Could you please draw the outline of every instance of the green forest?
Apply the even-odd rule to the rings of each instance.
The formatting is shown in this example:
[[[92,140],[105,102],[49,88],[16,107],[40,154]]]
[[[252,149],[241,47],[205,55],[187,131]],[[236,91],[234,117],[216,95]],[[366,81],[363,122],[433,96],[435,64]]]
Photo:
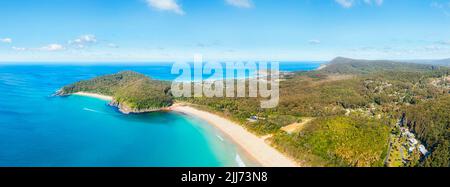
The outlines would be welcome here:
[[[448,94],[437,99],[424,102],[414,106],[407,107],[406,112],[406,124],[417,134],[419,139],[425,143],[432,151],[431,155],[425,159],[423,163],[417,163],[417,166],[440,167],[449,167],[450,165],[450,111],[450,96]]]
[[[326,68],[320,70],[304,72],[297,72],[280,83],[280,101],[279,106],[273,109],[260,109],[259,104],[260,98],[177,98],[177,100],[195,104],[203,109],[213,111],[239,122],[250,131],[261,136],[271,135],[271,143],[281,151],[286,153],[305,165],[310,166],[383,166],[389,150],[390,134],[397,129],[396,124],[401,115],[406,113],[409,120],[409,124],[412,131],[417,134],[419,140],[430,150],[432,154],[406,162],[402,166],[449,166],[449,119],[450,109],[448,101],[450,97],[449,68],[445,67],[388,61],[372,61],[337,58],[328,64]],[[280,129],[292,123],[300,122],[303,117],[314,118],[299,132],[287,133]],[[250,116],[258,116],[258,121],[248,121]]]
[[[59,91],[58,95],[66,95],[78,92],[85,92],[96,93],[114,97],[115,101],[125,104],[131,108],[140,110],[143,109],[167,107],[173,104],[173,98],[170,93],[170,82],[161,81],[157,80],[153,80],[142,74],[130,71],[124,71],[116,74],[97,77],[93,79],[85,81],[81,81],[64,87]]]
[[[280,84],[280,101],[278,107],[270,109],[260,109],[260,98],[223,98],[189,97],[173,98],[170,92],[170,82],[153,80],[141,74],[129,71],[121,72],[117,74],[98,77],[87,81],[83,81],[63,87],[59,94],[64,95],[82,91],[113,96],[117,101],[138,109],[169,106],[176,102],[188,103],[192,106],[218,114],[238,122],[250,131],[260,136],[268,136],[267,140],[275,147],[306,166],[345,166],[358,167],[404,166],[427,167],[450,166],[450,106],[450,80],[448,67],[388,61],[379,61],[357,60],[339,57],[328,63],[326,67],[320,70],[301,72],[296,72],[292,75],[284,77]],[[409,139],[398,135],[412,132],[429,153],[420,155],[417,150],[407,153],[411,159],[393,158],[406,149],[415,147],[404,147]],[[296,131],[285,131],[284,127],[294,124],[300,124],[305,119],[312,119]],[[392,165],[393,160],[401,160]],[[402,124],[397,123],[401,120]]]

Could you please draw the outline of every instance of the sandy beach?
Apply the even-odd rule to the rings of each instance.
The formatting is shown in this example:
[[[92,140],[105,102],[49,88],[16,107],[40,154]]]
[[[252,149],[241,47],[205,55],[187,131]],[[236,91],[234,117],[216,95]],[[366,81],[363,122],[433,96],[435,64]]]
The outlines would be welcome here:
[[[298,167],[301,166],[291,159],[287,157],[265,142],[263,138],[258,137],[255,135],[249,132],[241,126],[229,120],[208,112],[203,111],[187,106],[182,106],[176,105],[171,107],[172,111],[183,113],[183,114],[195,116],[201,119],[206,121],[227,135],[236,143],[243,149],[260,164],[265,167]]]
[[[323,64],[319,66],[316,70],[321,70],[327,67],[327,64]]]
[[[112,101],[113,99],[113,97],[99,94],[84,92],[78,92],[71,95],[74,95],[83,96],[96,98],[108,101]]]
[[[250,156],[264,167],[299,167],[300,165],[291,159],[287,157],[265,142],[265,140],[263,137],[259,137],[249,132],[244,128],[242,126],[220,116],[204,111],[196,109],[192,107],[176,104],[171,107],[168,110],[180,113],[197,117],[207,122],[228,136]],[[77,92],[72,95],[76,95],[96,98],[109,101],[113,100],[113,97],[99,94],[83,92]]]

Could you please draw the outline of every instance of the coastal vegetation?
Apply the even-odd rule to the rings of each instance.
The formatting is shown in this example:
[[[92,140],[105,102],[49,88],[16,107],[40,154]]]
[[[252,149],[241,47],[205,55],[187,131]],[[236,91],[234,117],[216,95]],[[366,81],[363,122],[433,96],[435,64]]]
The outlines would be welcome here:
[[[379,61],[357,60],[338,57],[319,70],[291,74],[280,80],[280,101],[278,107],[270,109],[260,109],[260,100],[265,98],[230,98],[186,97],[176,98],[176,101],[188,103],[202,109],[221,115],[239,123],[248,130],[268,140],[274,147],[307,166],[434,166],[449,166],[450,151],[449,147],[450,103],[450,80],[448,67],[389,61]],[[134,72],[122,72],[118,74],[100,77],[87,81],[82,81],[65,87],[60,91],[60,95],[70,94],[82,91],[103,94],[113,96],[116,102],[138,109],[145,109],[170,106],[175,100],[170,93],[169,83],[155,80]],[[301,128],[284,132],[283,127],[295,128],[301,123]],[[408,146],[408,141],[413,141],[414,146]],[[302,119],[310,119],[303,123]]]
[[[320,70],[304,72],[297,72],[280,83],[280,102],[278,107],[273,109],[260,109],[259,104],[259,98],[176,98],[180,100],[199,105],[204,109],[217,112],[240,123],[250,131],[261,136],[271,135],[270,142],[281,151],[286,153],[306,165],[317,166],[383,166],[391,149],[405,149],[401,147],[389,148],[391,134],[395,131],[397,122],[401,115],[406,112],[416,126],[412,127],[413,131],[419,133],[419,138],[432,153],[428,155],[421,155],[412,160],[402,160],[399,166],[442,166],[448,163],[449,150],[448,145],[449,135],[448,131],[450,107],[444,101],[449,95],[450,88],[448,82],[449,68],[439,66],[387,61],[378,61],[356,60],[344,58],[336,58]],[[292,123],[296,123],[302,116],[315,118],[298,132],[292,133],[287,133],[279,129]],[[430,111],[426,112],[419,112],[425,109]]]
[[[111,96],[115,99],[111,103],[112,105],[117,106],[125,113],[136,113],[157,110],[161,108],[171,106],[173,102],[173,98],[170,92],[170,83],[165,81],[153,80],[142,74],[130,71],[124,71],[116,74],[97,77],[91,80],[81,81],[64,87],[58,91],[58,95],[68,95],[79,92],[87,92]]]
[[[292,155],[301,160],[304,159],[308,160],[308,154],[319,156],[322,162],[318,162],[318,157],[315,164],[329,166],[358,166],[362,167],[375,166],[383,166],[383,160],[386,155],[389,138],[389,127],[387,123],[381,120],[359,116],[334,116],[317,119],[311,122],[301,133],[291,134],[281,133],[275,136],[272,141],[281,150]]]

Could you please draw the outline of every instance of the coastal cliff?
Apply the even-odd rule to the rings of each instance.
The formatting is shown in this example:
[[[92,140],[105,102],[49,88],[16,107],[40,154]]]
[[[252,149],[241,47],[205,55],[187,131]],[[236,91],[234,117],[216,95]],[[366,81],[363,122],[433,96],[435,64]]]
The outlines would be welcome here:
[[[136,114],[154,112],[161,111],[166,109],[166,107],[160,107],[150,108],[140,109],[131,107],[124,103],[121,103],[116,100],[113,99],[109,104],[110,106],[115,107],[122,113],[125,114]]]

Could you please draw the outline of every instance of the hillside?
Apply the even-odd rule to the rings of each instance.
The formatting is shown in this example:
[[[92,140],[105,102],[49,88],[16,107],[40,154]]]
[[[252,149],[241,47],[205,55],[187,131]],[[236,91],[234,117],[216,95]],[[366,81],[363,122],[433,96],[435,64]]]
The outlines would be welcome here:
[[[370,73],[387,71],[400,72],[425,72],[437,69],[439,69],[439,66],[423,64],[409,63],[398,62],[394,61],[382,60],[365,60],[353,59],[341,57],[337,57],[328,63],[326,67],[322,69],[322,72],[330,73],[353,74],[365,74]]]
[[[441,66],[450,67],[450,58],[446,59],[434,60],[418,60],[408,61],[412,63],[425,64]]]
[[[446,59],[438,60],[431,62],[434,64],[444,66],[450,67],[450,58]]]
[[[408,107],[405,113],[405,124],[415,132],[419,139],[423,141],[432,151],[431,155],[422,163],[418,166],[446,167],[450,167],[450,113],[450,96],[448,94],[435,100],[428,101],[415,106]]]
[[[115,99],[110,104],[116,106],[124,113],[138,113],[159,110],[160,108],[170,106],[172,103],[173,98],[170,94],[170,83],[168,82],[153,80],[142,74],[130,71],[124,71],[116,74],[97,77],[93,79],[79,82],[65,86],[60,90],[58,91],[58,95],[69,95],[78,92],[85,92],[94,93],[111,96]]]
[[[298,72],[280,83],[280,102],[277,108],[271,109],[260,109],[258,98],[178,98],[184,101],[200,105],[204,109],[218,112],[241,123],[247,129],[261,136],[272,136],[268,140],[280,150],[297,159],[305,165],[316,166],[383,166],[388,154],[391,131],[396,131],[398,118],[411,107],[430,102],[427,106],[430,110],[439,103],[438,99],[449,95],[450,88],[448,83],[449,68],[442,67],[385,61],[372,61],[338,58],[329,63],[328,67],[321,70],[305,72]],[[298,123],[308,118],[313,120],[305,125],[301,130],[287,133],[281,129],[288,125]],[[427,125],[434,118],[431,112],[423,113]],[[440,107],[442,113],[450,113],[450,108]],[[424,166],[423,157],[415,160]],[[413,160],[399,164],[407,167]],[[252,116],[257,116],[257,120],[247,120]],[[428,149],[432,151],[434,146],[426,144]],[[435,126],[421,126],[430,130]],[[426,143],[426,139],[418,138]],[[442,136],[448,141],[448,136]],[[441,152],[448,151],[441,148]],[[404,151],[406,148],[397,148]]]

